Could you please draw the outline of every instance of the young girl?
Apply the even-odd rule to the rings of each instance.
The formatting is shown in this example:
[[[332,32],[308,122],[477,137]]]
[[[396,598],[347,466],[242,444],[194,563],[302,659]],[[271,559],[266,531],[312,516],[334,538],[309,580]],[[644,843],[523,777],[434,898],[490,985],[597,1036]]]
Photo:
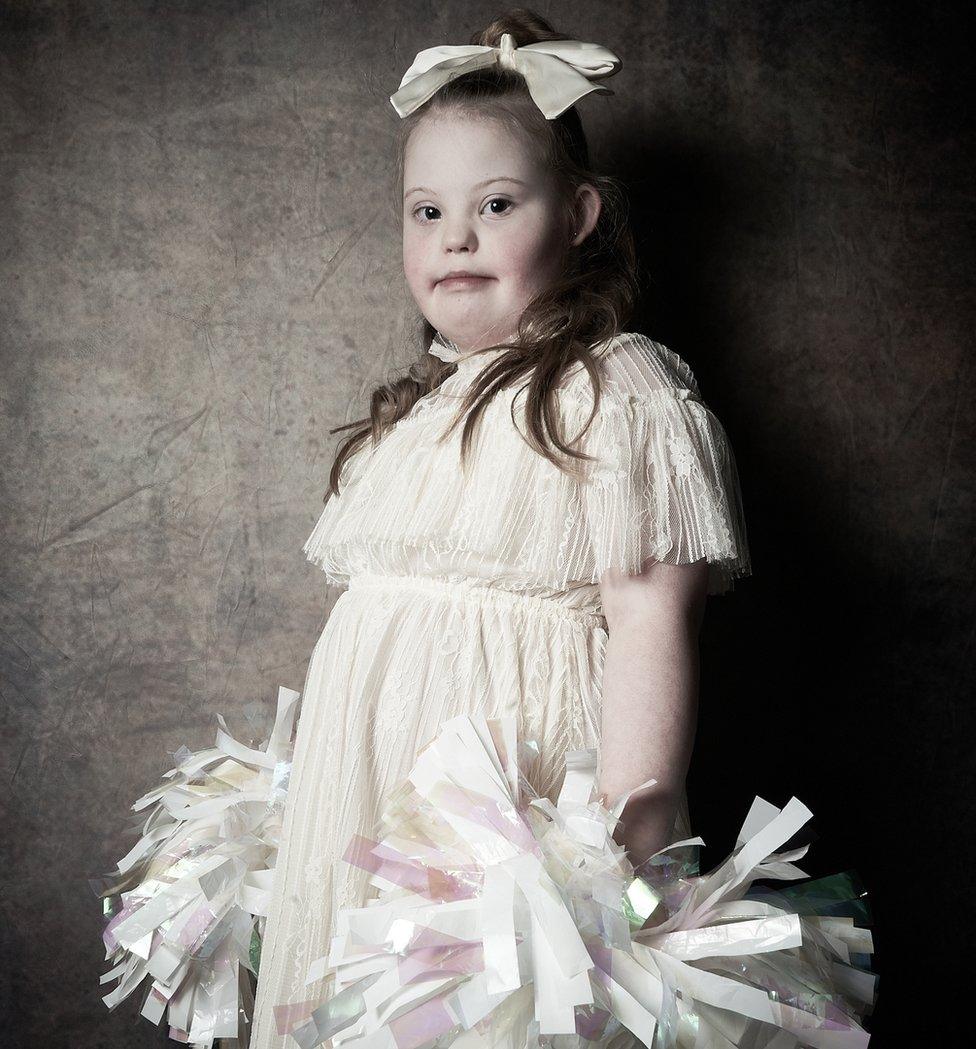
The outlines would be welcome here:
[[[397,161],[405,277],[423,319],[422,352],[406,376],[373,392],[368,417],[353,423],[332,467],[327,504],[304,550],[333,584],[349,588],[337,600],[308,667],[273,893],[261,956],[251,1047],[265,1049],[295,1044],[279,1033],[274,1010],[327,996],[325,982],[305,983],[310,964],[328,953],[335,910],[364,904],[367,874],[341,860],[351,836],[372,831],[384,799],[444,720],[463,713],[517,717],[521,735],[539,741],[539,758],[529,777],[538,793],[556,799],[567,749],[600,746],[600,788],[614,798],[654,776],[657,784],[630,799],[618,836],[636,863],[689,830],[683,787],[694,735],[698,668],[697,637],[707,593],[720,594],[750,570],[735,463],[722,426],[703,402],[691,370],[674,351],[626,328],[637,290],[634,251],[616,182],[593,171],[575,102],[621,65],[606,48],[561,38],[542,18],[517,10],[474,36],[471,46],[422,50],[391,100],[402,119]]]

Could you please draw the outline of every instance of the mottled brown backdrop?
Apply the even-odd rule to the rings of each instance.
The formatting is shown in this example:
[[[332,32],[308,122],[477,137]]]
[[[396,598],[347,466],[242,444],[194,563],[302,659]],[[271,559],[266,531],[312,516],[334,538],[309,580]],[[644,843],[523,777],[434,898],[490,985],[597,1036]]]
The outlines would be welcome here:
[[[1,5],[3,488],[2,666],[4,851],[1,1042],[12,1047],[139,1047],[165,1041],[127,1007],[109,1015],[99,1001],[100,913],[85,879],[111,867],[132,842],[123,832],[129,803],[169,767],[169,751],[209,744],[218,710],[242,733],[260,733],[279,683],[300,689],[307,660],[334,596],[300,551],[319,511],[334,442],[327,429],[359,415],[369,386],[409,359],[416,330],[390,214],[390,145],[396,117],[386,98],[420,47],[460,41],[503,7],[473,3],[4,1]],[[954,1045],[959,1034],[943,961],[972,921],[974,498],[973,132],[961,4],[658,1],[539,5],[565,33],[613,47],[625,60],[614,94],[581,103],[597,161],[626,178],[652,289],[634,326],[683,353],[730,433],[739,459],[756,575],[711,604],[703,639],[702,720],[690,785],[693,817],[714,861],[724,855],[755,792],[781,805],[794,792],[814,810],[820,836],[806,866],[811,875],[855,867],[870,889],[882,983],[874,1044],[883,1047],[908,1030],[915,1045]]]

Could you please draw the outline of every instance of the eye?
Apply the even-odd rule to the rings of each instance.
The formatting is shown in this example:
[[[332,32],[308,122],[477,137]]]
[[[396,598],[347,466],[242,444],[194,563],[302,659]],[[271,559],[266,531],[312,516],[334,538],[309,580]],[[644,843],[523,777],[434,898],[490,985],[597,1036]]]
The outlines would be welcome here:
[[[506,210],[498,211],[499,210],[493,211],[490,213],[496,215],[501,215],[505,214],[507,210],[510,210],[513,203],[512,201],[505,198],[495,197],[488,201],[486,206],[489,207],[494,204],[506,205],[507,206]]]
[[[440,210],[431,205],[421,205],[413,210],[413,214],[420,224],[426,224],[425,217],[420,214],[424,212],[437,212]]]

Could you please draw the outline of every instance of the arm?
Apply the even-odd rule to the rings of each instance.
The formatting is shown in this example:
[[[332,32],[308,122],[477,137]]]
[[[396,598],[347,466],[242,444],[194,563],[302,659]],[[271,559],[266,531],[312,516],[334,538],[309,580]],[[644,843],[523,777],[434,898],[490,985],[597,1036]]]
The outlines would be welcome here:
[[[634,866],[668,844],[692,752],[696,725],[699,675],[698,637],[706,600],[708,565],[703,559],[693,564],[671,565],[649,561],[639,576],[628,576],[613,568],[604,573],[600,585],[603,607],[609,630],[603,677],[600,788],[611,800],[653,776],[658,783],[633,795],[622,814],[614,839],[626,847]]]

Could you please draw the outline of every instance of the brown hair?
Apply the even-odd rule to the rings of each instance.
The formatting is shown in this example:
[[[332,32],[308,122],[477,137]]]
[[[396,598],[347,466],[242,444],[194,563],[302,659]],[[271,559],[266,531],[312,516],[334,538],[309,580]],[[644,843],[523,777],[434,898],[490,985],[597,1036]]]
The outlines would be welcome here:
[[[577,361],[589,372],[595,401],[584,429],[572,439],[574,444],[590,425],[599,405],[601,383],[591,350],[625,328],[632,315],[641,283],[633,237],[627,219],[627,199],[618,180],[590,168],[588,144],[575,105],[548,121],[532,100],[521,74],[495,65],[457,77],[439,89],[426,104],[398,122],[394,208],[398,225],[402,222],[403,161],[410,136],[420,122],[441,112],[462,110],[500,121],[527,136],[556,178],[569,219],[572,215],[575,188],[587,182],[595,187],[601,195],[601,209],[595,228],[583,243],[571,249],[569,266],[562,278],[531,300],[522,313],[514,341],[493,346],[506,351],[493,358],[471,384],[442,440],[464,419],[461,443],[462,466],[477,422],[495,393],[526,377],[520,391],[527,390],[526,419],[528,444],[560,468],[569,472],[552,449],[576,460],[593,458],[569,446],[557,422],[556,400],[560,378]],[[325,499],[338,494],[343,463],[369,439],[376,445],[386,430],[404,416],[418,400],[439,386],[457,368],[427,352],[436,330],[424,317],[420,334],[421,354],[402,377],[376,387],[370,397],[369,416],[334,428],[329,433],[353,430],[336,451]],[[534,12],[516,7],[471,37],[470,44],[498,46],[504,33],[511,33],[518,47],[540,41],[567,38]]]

